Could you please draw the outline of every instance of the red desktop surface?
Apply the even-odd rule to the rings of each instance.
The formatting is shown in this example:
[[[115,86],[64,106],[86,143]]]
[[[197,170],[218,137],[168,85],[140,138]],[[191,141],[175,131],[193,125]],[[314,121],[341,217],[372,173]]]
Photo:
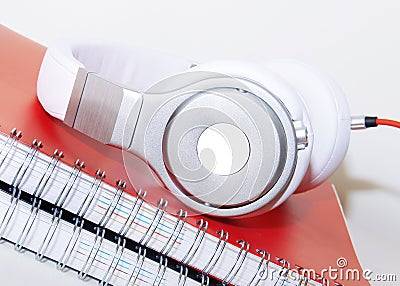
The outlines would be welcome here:
[[[128,183],[127,191],[132,192],[140,187],[148,192],[147,202],[154,204],[161,197],[169,201],[169,212],[173,213],[180,208],[188,209],[158,184],[156,179],[144,162],[134,156],[129,156],[130,176],[131,182],[126,173],[121,150],[116,148],[104,145],[68,127],[61,122],[47,114],[41,106],[36,95],[36,84],[41,62],[46,48],[0,25],[0,132],[7,133],[14,127],[22,131],[21,141],[28,145],[35,137],[43,141],[43,153],[50,154],[57,148],[65,153],[63,161],[70,165],[78,158],[86,162],[84,171],[93,176],[98,167],[107,172],[106,181],[113,185],[120,178]],[[291,196],[283,205],[272,211],[256,217],[235,219],[203,217],[209,221],[209,234],[221,229],[228,231],[232,243],[239,239],[243,239],[251,243],[251,250],[254,254],[256,249],[263,249],[270,252],[272,257],[282,257],[291,262],[291,265],[297,264],[309,269],[314,269],[319,272],[330,267],[341,269],[344,275],[347,269],[358,269],[362,274],[362,271],[349,236],[341,208],[334,190],[328,181],[311,191]],[[356,281],[344,278],[336,280],[346,285],[370,285],[366,280]],[[345,258],[348,266],[341,268],[337,266],[338,258]],[[201,217],[190,211],[192,215],[188,221],[193,224]]]

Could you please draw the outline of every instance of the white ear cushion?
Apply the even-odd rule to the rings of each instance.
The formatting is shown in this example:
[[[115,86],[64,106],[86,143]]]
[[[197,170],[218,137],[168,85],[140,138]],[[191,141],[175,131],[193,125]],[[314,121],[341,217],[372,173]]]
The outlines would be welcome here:
[[[51,115],[61,120],[64,119],[67,108],[74,84],[76,76],[80,67],[84,67],[84,65],[74,58],[72,53],[68,48],[64,47],[50,48],[46,51],[43,59],[40,70],[37,83],[37,96],[44,109]]]
[[[314,143],[309,167],[303,180],[297,191],[304,191],[312,188],[318,185],[330,177],[342,161],[348,148],[351,128],[351,118],[349,108],[344,94],[340,87],[327,75],[315,68],[293,60],[277,60],[268,62],[267,67],[281,76],[289,82],[298,92],[303,100],[309,115],[314,135]]]
[[[144,49],[136,47],[122,47],[114,45],[105,45],[86,43],[62,43],[48,48],[44,57],[39,74],[37,86],[37,91],[39,100],[46,111],[56,118],[63,120],[65,115],[77,73],[79,68],[83,67],[89,72],[93,72],[110,81],[120,85],[125,88],[139,92],[143,92],[151,86],[164,78],[191,68],[192,62],[186,59],[159,53],[150,49]]]

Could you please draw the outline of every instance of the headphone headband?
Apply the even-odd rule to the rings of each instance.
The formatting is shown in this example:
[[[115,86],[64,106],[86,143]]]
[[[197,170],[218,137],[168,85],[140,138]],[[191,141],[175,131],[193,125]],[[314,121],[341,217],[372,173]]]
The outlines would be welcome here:
[[[48,48],[44,57],[39,74],[37,90],[39,100],[47,112],[53,116],[63,121],[68,125],[106,144],[121,146],[122,139],[121,134],[124,129],[128,115],[134,106],[140,99],[141,93],[160,80],[171,75],[187,70],[193,65],[191,61],[135,47],[126,47],[82,44],[61,45]],[[93,117],[96,126],[88,125],[84,118]],[[106,107],[107,117],[102,113]]]

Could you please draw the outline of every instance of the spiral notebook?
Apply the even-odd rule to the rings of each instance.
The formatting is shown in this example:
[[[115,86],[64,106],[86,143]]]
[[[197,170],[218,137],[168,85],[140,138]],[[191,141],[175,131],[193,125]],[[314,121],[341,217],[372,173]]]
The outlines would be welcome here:
[[[240,219],[226,219],[196,215],[187,209],[151,176],[146,175],[147,168],[134,161],[135,172],[132,178],[128,177],[121,161],[121,151],[89,139],[47,115],[37,100],[36,91],[37,75],[44,52],[44,47],[0,25],[0,132],[0,208],[0,234],[3,239],[13,243],[16,250],[15,255],[30,255],[17,253],[28,249],[40,261],[53,261],[58,268],[72,273],[75,269],[79,279],[98,279],[102,284],[129,285],[215,285],[223,283],[237,285],[305,285],[306,279],[296,273],[303,267],[319,273],[330,266],[335,266],[338,257],[346,257],[349,267],[362,271],[354,251],[336,195],[330,183],[326,182],[315,190],[292,196],[280,207],[260,216]],[[344,281],[339,279],[340,283],[347,285],[370,285],[365,281]],[[18,130],[10,131],[14,126],[20,127],[24,135],[19,139]],[[317,285],[323,281],[317,278],[317,282],[309,281],[307,285]],[[43,141],[43,147],[39,149],[39,141],[32,142],[35,137]],[[83,168],[77,159],[85,159]],[[59,156],[62,149],[65,157]]]
[[[62,152],[56,149],[51,157],[40,152],[42,143],[35,138],[29,147],[19,142],[22,133],[14,129],[7,135],[0,135],[0,200],[1,204],[0,221],[0,236],[14,244],[16,250],[20,251],[24,249],[34,252],[37,260],[49,259],[55,261],[59,270],[70,269],[77,270],[79,279],[95,278],[103,285],[285,285],[319,285],[290,269],[288,262],[283,259],[272,261],[268,251],[258,250],[259,256],[249,253],[250,243],[245,241],[238,241],[234,244],[229,243],[229,231],[221,229],[216,236],[207,233],[208,223],[206,219],[198,220],[197,227],[186,223],[187,212],[181,209],[175,216],[168,213],[168,202],[161,197],[156,208],[145,201],[146,192],[141,190],[134,196],[124,192],[127,183],[118,181],[114,187],[103,182],[105,172],[99,169],[92,178],[81,171],[85,164],[78,160],[71,167],[61,162]]]

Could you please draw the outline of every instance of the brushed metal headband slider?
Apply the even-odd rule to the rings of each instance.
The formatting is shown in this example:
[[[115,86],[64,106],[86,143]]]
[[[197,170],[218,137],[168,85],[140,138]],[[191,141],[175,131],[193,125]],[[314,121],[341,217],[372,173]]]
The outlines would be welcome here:
[[[78,71],[64,121],[67,125],[105,144],[111,144],[113,132],[117,121],[118,114],[120,110],[124,94],[123,88],[103,78],[97,74],[89,72],[81,67]]]

